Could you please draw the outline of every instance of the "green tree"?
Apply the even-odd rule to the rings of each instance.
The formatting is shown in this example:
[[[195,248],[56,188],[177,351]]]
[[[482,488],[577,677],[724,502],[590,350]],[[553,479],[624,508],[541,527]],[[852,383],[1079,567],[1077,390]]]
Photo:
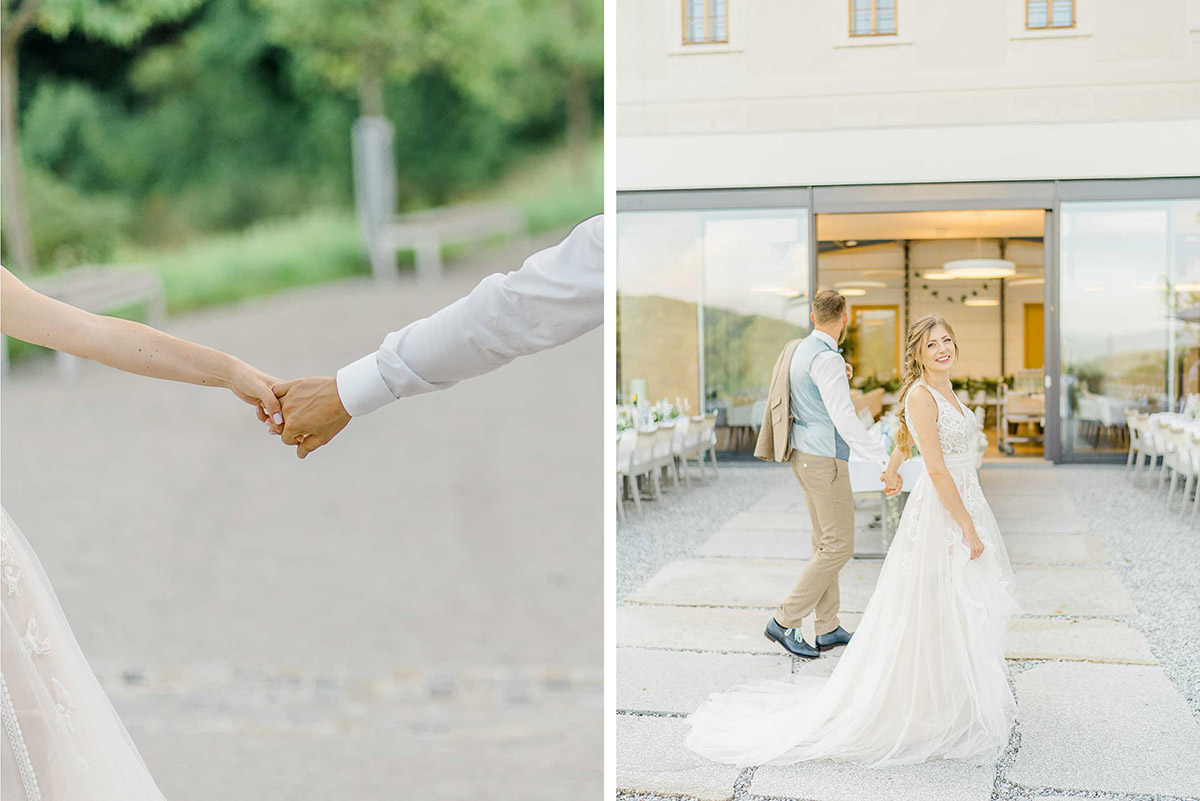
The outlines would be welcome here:
[[[0,42],[0,146],[0,158],[3,162],[2,198],[4,207],[4,231],[14,268],[28,273],[34,269],[33,242],[26,213],[20,167],[20,149],[18,139],[18,53],[21,37],[30,29],[37,28],[59,39],[75,30],[90,37],[118,44],[127,44],[137,40],[153,23],[180,18],[196,6],[200,0],[119,0],[115,3],[96,0],[3,0],[0,10],[0,27],[4,28]]]

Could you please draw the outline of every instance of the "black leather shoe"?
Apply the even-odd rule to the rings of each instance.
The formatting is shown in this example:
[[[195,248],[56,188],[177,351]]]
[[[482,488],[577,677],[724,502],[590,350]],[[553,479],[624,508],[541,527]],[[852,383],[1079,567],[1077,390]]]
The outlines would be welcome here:
[[[776,642],[792,655],[810,659],[816,658],[820,655],[819,651],[804,640],[799,629],[783,627],[773,618],[767,625],[764,634],[768,639]]]
[[[816,636],[816,645],[819,651],[823,652],[829,650],[835,647],[845,645],[849,643],[852,637],[852,633],[846,631],[840,626],[833,631],[826,634]]]

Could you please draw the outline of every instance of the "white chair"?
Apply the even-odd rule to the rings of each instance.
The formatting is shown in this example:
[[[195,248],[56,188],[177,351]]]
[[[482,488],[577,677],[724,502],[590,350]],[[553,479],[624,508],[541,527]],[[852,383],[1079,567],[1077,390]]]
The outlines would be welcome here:
[[[690,417],[689,428],[689,433],[685,439],[683,458],[686,461],[695,457],[701,477],[705,476],[704,459],[706,453],[710,454],[714,473],[717,472],[715,451],[717,440],[715,429],[716,425],[717,413],[713,412],[706,415],[698,415]]]
[[[1171,509],[1177,483],[1180,478],[1184,479],[1184,485],[1183,496],[1185,505],[1192,482],[1196,479],[1188,432],[1181,426],[1173,426],[1170,430],[1171,451],[1170,460],[1171,477],[1167,501],[1167,510]]]
[[[1161,421],[1156,431],[1152,432],[1156,448],[1161,458],[1157,488],[1161,491],[1165,485],[1168,476],[1173,470],[1175,466],[1175,452],[1174,433],[1171,428],[1172,424],[1168,421]]]
[[[717,413],[713,412],[704,415],[700,426],[699,451],[699,461],[702,466],[704,453],[707,452],[710,458],[714,474],[719,477],[716,454],[717,441],[715,429]]]
[[[1126,466],[1126,473],[1132,473],[1134,467],[1140,460],[1140,453],[1144,447],[1144,437],[1148,422],[1148,416],[1131,409],[1125,409],[1126,424],[1129,432],[1129,451]]]
[[[1142,462],[1144,457],[1144,471],[1158,470],[1160,468],[1159,461],[1164,454],[1165,444],[1162,439],[1161,428],[1155,425],[1147,414],[1145,423],[1141,428],[1139,453],[1135,462],[1134,473],[1143,472]]]
[[[660,422],[655,433],[650,462],[651,466],[650,476],[655,489],[655,497],[661,499],[662,495],[662,487],[661,476],[668,469],[674,465],[674,459],[672,447],[675,436],[675,422]]]
[[[635,501],[640,509],[640,498],[637,498],[636,489],[636,483],[632,477],[631,472],[635,447],[637,439],[637,431],[631,429],[617,434],[616,455],[617,490],[617,501],[618,515],[621,520],[625,519],[624,504],[624,493],[626,480],[634,481],[634,492]]]
[[[1190,433],[1189,449],[1196,472],[1196,481],[1194,485],[1195,495],[1191,515],[1193,519],[1200,517],[1200,433]]]
[[[652,455],[657,433],[657,426],[648,426],[634,432],[636,437],[630,464],[629,473],[631,489],[636,509],[641,512],[641,501],[638,483],[639,477],[652,473]]]
[[[675,422],[675,430],[672,445],[672,459],[676,486],[679,485],[681,466],[685,483],[690,484],[690,478],[686,460],[684,456],[691,427],[691,420],[687,417],[680,417]]]

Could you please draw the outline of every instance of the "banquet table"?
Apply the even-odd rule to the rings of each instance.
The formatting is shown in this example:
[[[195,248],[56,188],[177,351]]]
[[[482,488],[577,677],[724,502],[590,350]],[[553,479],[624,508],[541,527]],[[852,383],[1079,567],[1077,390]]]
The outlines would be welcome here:
[[[1181,424],[1186,431],[1193,435],[1200,436],[1200,420],[1193,420],[1180,413],[1164,412],[1150,414],[1149,421],[1151,430],[1156,432],[1161,428],[1162,424],[1169,422],[1177,425]]]

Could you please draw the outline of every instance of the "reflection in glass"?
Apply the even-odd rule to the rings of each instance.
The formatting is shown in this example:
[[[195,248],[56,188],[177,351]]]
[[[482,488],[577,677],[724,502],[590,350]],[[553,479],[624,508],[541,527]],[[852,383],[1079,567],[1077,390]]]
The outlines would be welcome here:
[[[1127,448],[1125,410],[1156,412],[1177,408],[1196,378],[1188,376],[1197,361],[1197,324],[1181,318],[1200,298],[1200,202],[1193,201],[1067,202],[1062,205],[1061,260],[1063,411],[1062,441],[1065,454],[1124,452]]]
[[[808,214],[802,209],[767,209],[676,212],[624,212],[618,222],[618,401],[631,402],[631,387],[645,386],[646,401],[686,399],[693,410],[719,411],[718,424],[738,429],[760,424],[763,412],[755,406],[765,400],[772,368],[785,342],[808,332]]]

